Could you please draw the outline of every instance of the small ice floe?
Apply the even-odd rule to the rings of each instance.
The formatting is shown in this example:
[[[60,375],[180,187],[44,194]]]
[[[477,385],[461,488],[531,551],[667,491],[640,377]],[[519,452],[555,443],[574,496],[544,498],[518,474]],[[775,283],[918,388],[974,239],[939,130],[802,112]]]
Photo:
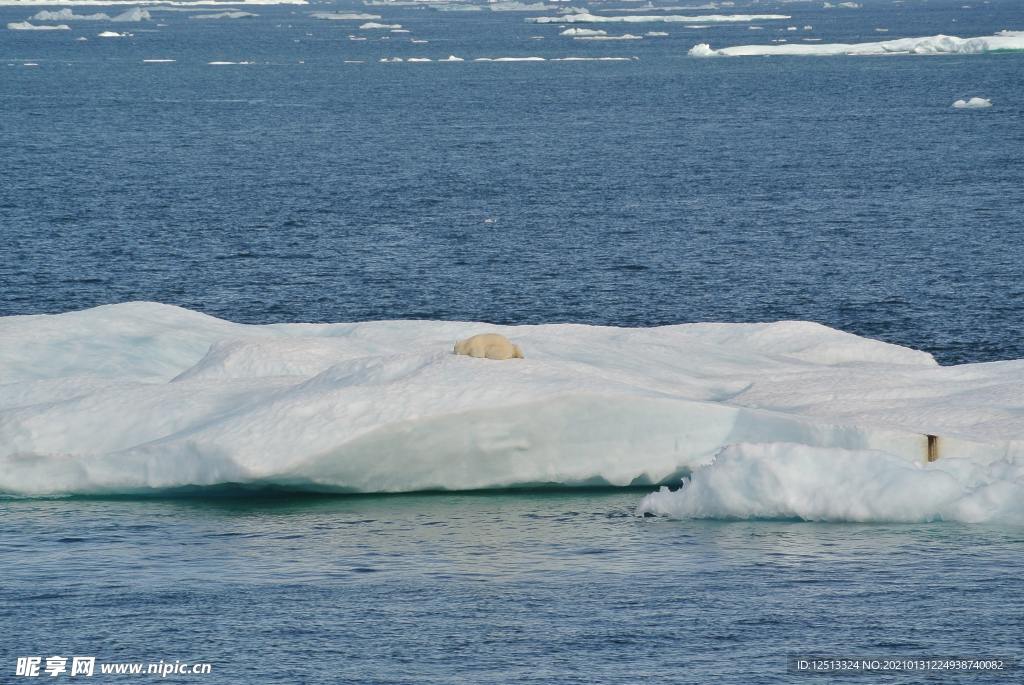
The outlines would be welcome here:
[[[410,30],[404,29],[392,29],[391,28],[390,33],[399,34],[406,34],[410,33]]]
[[[174,59],[144,59],[142,63],[151,64],[173,63],[177,61]]]
[[[55,25],[35,25],[25,21],[23,22],[11,22],[6,25],[6,29],[11,30],[40,31],[61,30],[70,30],[70,26],[65,24]]]
[[[882,33],[886,33],[890,30],[887,28],[881,27],[877,27],[873,30],[876,32]]]
[[[640,59],[636,56],[626,57],[585,57],[569,56],[571,57],[554,58],[549,61],[562,62],[589,62],[593,61],[600,62],[622,62],[637,61]]]
[[[803,28],[803,30],[808,31],[812,30],[814,26],[810,25],[804,25]]]
[[[670,34],[666,32],[656,31],[650,31],[643,34],[646,37],[666,37],[670,35]]]
[[[225,11],[220,13],[191,15],[189,18],[193,20],[204,20],[227,19],[239,19],[257,17],[258,15],[253,13],[241,11]]]
[[[384,63],[400,63],[404,61],[401,57],[386,57],[380,59],[379,62]]]
[[[953,108],[960,109],[977,109],[988,108],[992,106],[991,100],[979,97],[972,97],[968,100],[960,99],[955,101],[952,105]]]
[[[238,65],[250,65],[255,62],[249,61],[211,61],[206,64],[215,66]]]
[[[27,67],[37,67],[40,65],[37,63],[31,62],[27,62],[22,64],[22,66]]]
[[[477,58],[472,61],[476,62],[539,62],[546,61],[546,58],[537,56],[533,56],[529,57],[509,57],[487,58]]]
[[[429,42],[428,40],[418,39],[410,39],[411,44],[428,44]]]
[[[374,22],[367,22],[357,27],[362,30],[373,30],[375,29],[388,30],[403,29],[402,25],[398,24],[386,24]]]
[[[85,38],[87,37],[81,36],[77,38],[76,37],[76,41],[83,42],[87,41],[89,39]]]
[[[607,35],[607,31],[596,29],[589,29],[572,27],[561,31],[559,35],[572,37],[585,36],[602,36]]]
[[[362,36],[350,35],[349,34],[348,39],[351,41],[363,41],[367,40],[367,38]]]
[[[453,55],[449,55],[448,57],[438,61],[443,62],[463,62],[466,61],[462,58]]]
[[[309,15],[315,19],[321,20],[338,21],[369,21],[381,19],[381,15],[361,13],[348,13],[326,12],[314,12]]]
[[[785,29],[788,31],[796,31],[799,29],[795,26],[790,26]]]
[[[432,62],[432,59],[428,58],[418,58],[414,57],[412,58],[408,58],[406,62],[413,63],[423,63]]]
[[[627,34],[607,36],[578,36],[574,37],[574,40],[607,41],[634,40],[643,40],[643,35]]]
[[[99,32],[98,37],[103,38],[114,38],[131,37],[133,34],[126,32],[121,33],[112,31],[104,31],[100,33]]]

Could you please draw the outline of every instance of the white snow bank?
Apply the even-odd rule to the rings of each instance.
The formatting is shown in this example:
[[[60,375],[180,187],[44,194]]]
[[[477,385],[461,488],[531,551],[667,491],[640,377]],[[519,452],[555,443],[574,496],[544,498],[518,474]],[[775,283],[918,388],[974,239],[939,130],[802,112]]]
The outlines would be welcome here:
[[[971,109],[988,108],[992,106],[991,100],[979,97],[972,97],[968,100],[960,99],[955,101],[952,106],[953,108],[962,109]]]
[[[944,459],[928,464],[916,463],[879,451],[811,448],[801,444],[744,444],[725,448],[710,465],[699,467],[677,492],[665,488],[644,498],[637,511],[678,518],[799,519],[819,521],[888,522],[924,522],[928,521],[995,522],[1024,525],[1024,460],[1021,456],[992,459]]]
[[[924,460],[927,433],[942,435],[940,469],[979,473],[1024,454],[1024,361],[939,368],[927,354],[801,322],[738,325],[698,324],[636,329],[564,324],[512,327],[460,322],[394,321],[320,325],[241,325],[158,303],[129,303],[58,315],[0,317],[0,492],[24,495],[115,492],[234,482],[367,492],[489,488],[538,483],[583,484],[668,483],[709,463],[726,447],[747,443],[787,443],[770,454],[820,454],[823,463],[833,457],[824,448],[885,454],[883,474]],[[452,342],[487,330],[502,333],[523,349],[527,359],[501,362],[452,355]],[[811,493],[820,481],[798,476],[785,487]],[[719,474],[726,460],[707,469]]]
[[[791,19],[789,15],[764,14],[752,15],[737,14],[733,15],[711,15],[693,16],[671,15],[631,15],[617,16],[595,15],[585,12],[553,17],[537,17],[525,19],[526,21],[540,24],[555,23],[559,24],[574,23],[652,23],[659,22],[668,23],[691,22],[723,23],[780,20]]]
[[[690,56],[700,57],[731,56],[810,55],[815,56],[909,54],[917,55],[938,54],[976,54],[999,51],[1024,50],[1024,32],[1002,32],[993,36],[966,38],[942,35],[914,38],[905,38],[886,41],[849,44],[828,44],[802,45],[798,44],[776,45],[747,45],[713,49],[707,43],[695,45],[689,52]]]
[[[7,23],[6,28],[10,30],[24,30],[37,31],[60,30],[70,30],[70,26],[65,24],[55,25],[34,25],[27,21],[23,22],[13,22]]]
[[[257,17],[258,15],[253,13],[241,11],[224,11],[226,12],[199,14],[200,15],[192,15],[188,18],[195,20],[235,19],[239,19]]]

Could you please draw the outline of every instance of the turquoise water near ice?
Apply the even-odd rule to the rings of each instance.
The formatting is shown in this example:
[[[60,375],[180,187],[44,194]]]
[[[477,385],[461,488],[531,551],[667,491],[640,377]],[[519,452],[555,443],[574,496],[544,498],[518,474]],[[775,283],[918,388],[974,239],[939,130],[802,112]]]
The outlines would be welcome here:
[[[422,39],[348,41],[355,24],[312,20],[308,11],[354,7],[259,7],[255,19],[199,22],[182,12],[159,12],[145,25],[74,24],[72,32],[1,32],[0,51],[0,315],[63,311],[117,301],[155,299],[246,322],[427,318],[646,325],[692,321],[807,319],[933,352],[944,363],[1024,357],[1024,221],[1024,60],[1013,54],[946,57],[696,60],[684,56],[691,45],[768,42],[780,28],[643,26],[672,33],[664,40],[582,43],[556,37],[558,28],[527,25],[522,13],[442,13],[405,7],[378,10]],[[819,524],[794,521],[666,521],[635,517],[644,489],[366,497],[321,497],[227,493],[136,499],[0,500],[0,681],[12,680],[17,655],[92,654],[102,661],[209,661],[212,676],[166,678],[182,683],[559,683],[1020,682],[1020,675],[800,677],[787,671],[786,655],[853,657],[1018,657],[1022,654],[1024,531],[996,526]],[[862,0],[863,10],[825,10],[820,3],[757,3],[756,12],[783,12],[828,41],[862,41],[943,33],[971,36],[1024,27],[1017,0],[893,3]],[[626,63],[380,64],[381,57],[636,56]],[[953,111],[955,98],[992,97],[989,111]],[[23,20],[40,8],[0,7],[0,24]],[[95,37],[110,27],[136,34],[116,41]],[[254,64],[216,67],[218,59]]]

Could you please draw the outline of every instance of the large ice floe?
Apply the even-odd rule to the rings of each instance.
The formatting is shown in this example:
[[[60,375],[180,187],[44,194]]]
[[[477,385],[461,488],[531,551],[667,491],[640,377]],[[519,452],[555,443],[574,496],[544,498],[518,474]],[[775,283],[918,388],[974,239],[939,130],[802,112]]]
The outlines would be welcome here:
[[[796,55],[819,56],[848,55],[893,55],[897,54],[920,55],[953,54],[975,54],[1004,51],[1024,51],[1024,31],[1001,31],[991,36],[965,38],[943,35],[896,39],[887,41],[845,44],[837,43],[754,45],[745,45],[713,49],[706,43],[695,45],[689,52],[689,56],[700,57],[733,56],[767,56]]]
[[[73,10],[66,8],[54,11],[48,10],[41,10],[30,19],[41,21],[95,21],[118,22],[138,22],[150,20],[151,16],[148,10],[136,7],[112,16],[105,13],[81,14],[76,14]]]
[[[71,313],[0,318],[0,492],[12,495],[145,492],[155,489],[235,483],[345,492],[388,492],[493,488],[543,484],[576,485],[674,483],[691,476],[681,490],[650,495],[641,510],[677,516],[756,516],[851,520],[1024,520],[1024,361],[940,367],[925,353],[802,322],[763,324],[693,324],[648,328],[621,328],[560,324],[510,327],[465,322],[395,321],[331,324],[242,325],[164,304],[130,302]],[[481,332],[500,332],[524,350],[525,360],[493,361],[452,354],[453,342]]]
[[[792,18],[788,15],[766,14],[700,15],[696,16],[670,15],[595,15],[588,12],[580,12],[558,16],[546,16],[529,18],[525,21],[542,24],[601,23],[687,23],[700,22],[712,24],[717,23],[739,23],[755,21],[785,20]]]
[[[65,30],[70,30],[70,26],[65,24],[55,25],[36,25],[26,21],[22,22],[10,22],[6,24],[6,29],[11,30],[38,31]]]

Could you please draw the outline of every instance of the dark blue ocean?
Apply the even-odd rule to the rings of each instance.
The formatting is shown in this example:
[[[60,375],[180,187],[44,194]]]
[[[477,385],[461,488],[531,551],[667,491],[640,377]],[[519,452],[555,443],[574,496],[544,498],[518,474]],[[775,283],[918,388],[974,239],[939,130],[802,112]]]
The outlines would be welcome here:
[[[550,12],[441,11],[421,7],[330,4],[244,7],[256,18],[195,20],[199,10],[150,8],[152,20],[135,23],[69,21],[70,31],[0,30],[0,316],[64,311],[130,300],[155,300],[249,323],[412,318],[648,325],[697,321],[741,322],[804,319],[928,351],[943,363],[1024,358],[1024,55],[690,59],[690,47],[795,41],[860,42],[939,34],[986,36],[1002,29],[1024,30],[1024,6],[1017,0],[860,0],[861,8],[824,8],[821,2],[759,3],[669,13],[782,13],[792,19],[689,28],[684,24],[600,25],[611,34],[667,31],[670,36],[618,41],[576,41],[524,19]],[[895,658],[1024,657],[1024,530],[959,524],[883,525],[650,520],[633,515],[644,489],[389,496],[318,497],[231,491],[149,498],[0,499],[0,682],[33,682],[14,675],[16,657],[81,654],[109,662],[209,661],[212,674],[163,678],[175,683],[817,683],[1020,682],[1022,673],[801,675],[787,671],[787,656]],[[311,18],[313,11],[370,12],[409,34]],[[0,25],[24,21],[44,7],[0,7]],[[989,110],[954,110],[954,99],[990,97]],[[160,677],[97,676],[99,682],[145,682]],[[544,62],[473,62],[473,58],[529,57]],[[638,5],[609,3],[590,7],[609,15]],[[553,61],[564,57],[629,57],[627,61]],[[392,57],[434,59],[432,63],[381,63]],[[78,14],[124,9],[75,7]],[[106,29],[133,35],[100,39]]]

